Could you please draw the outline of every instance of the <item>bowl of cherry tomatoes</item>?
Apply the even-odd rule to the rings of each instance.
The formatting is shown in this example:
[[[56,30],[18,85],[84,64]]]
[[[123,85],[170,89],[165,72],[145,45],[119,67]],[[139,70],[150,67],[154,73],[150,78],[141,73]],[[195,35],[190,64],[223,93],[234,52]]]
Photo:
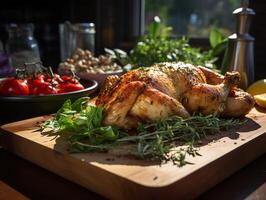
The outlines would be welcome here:
[[[80,80],[73,76],[60,75],[51,73],[39,73],[33,75],[13,76],[0,79],[0,114],[2,121],[10,121],[22,119],[30,117],[53,113],[57,111],[67,99],[74,101],[79,98],[95,94],[98,87],[98,83],[93,80]]]

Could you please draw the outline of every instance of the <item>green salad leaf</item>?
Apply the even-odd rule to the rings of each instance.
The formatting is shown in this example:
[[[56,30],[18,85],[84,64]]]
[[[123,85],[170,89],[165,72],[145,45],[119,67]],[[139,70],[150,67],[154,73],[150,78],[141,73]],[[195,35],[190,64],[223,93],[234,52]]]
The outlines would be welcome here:
[[[103,110],[103,108],[90,105],[87,105],[88,98],[84,97],[77,100],[73,103],[69,100],[66,101],[56,114],[54,118],[47,120],[42,126],[42,133],[47,134],[61,136],[66,136],[71,148],[78,141],[82,141],[91,144],[96,145],[117,140],[118,132],[114,127],[108,126],[101,126]]]

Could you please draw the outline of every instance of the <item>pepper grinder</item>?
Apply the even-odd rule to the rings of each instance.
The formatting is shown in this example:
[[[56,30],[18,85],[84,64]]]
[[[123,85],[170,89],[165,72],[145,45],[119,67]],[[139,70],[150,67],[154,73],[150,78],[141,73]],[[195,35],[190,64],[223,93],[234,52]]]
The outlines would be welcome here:
[[[254,39],[249,33],[250,26],[251,22],[251,18],[256,14],[251,8],[248,8],[249,4],[249,0],[243,0],[241,7],[233,11],[233,15],[235,15],[237,20],[236,27],[236,32],[228,37],[228,44],[222,66],[222,73],[225,73],[227,71],[238,71],[241,76],[239,87],[245,90],[254,80]]]

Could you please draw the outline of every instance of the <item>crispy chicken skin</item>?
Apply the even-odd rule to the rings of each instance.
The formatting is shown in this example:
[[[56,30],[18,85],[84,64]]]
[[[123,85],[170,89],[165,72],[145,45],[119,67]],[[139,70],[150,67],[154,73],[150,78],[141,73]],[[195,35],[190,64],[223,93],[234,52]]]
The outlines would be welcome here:
[[[185,118],[194,113],[201,113],[206,115],[215,113],[222,116],[237,117],[242,116],[248,113],[254,105],[254,100],[251,95],[237,88],[240,77],[239,72],[228,72],[223,76],[208,69],[200,66],[197,67],[190,64],[186,64],[182,62],[176,63],[159,63],[147,68],[141,68],[130,71],[120,77],[114,76],[109,76],[106,80],[96,100],[96,105],[104,107],[104,116],[103,125],[114,125],[126,129],[135,128],[140,121],[153,121],[171,116],[172,115],[177,115]]]

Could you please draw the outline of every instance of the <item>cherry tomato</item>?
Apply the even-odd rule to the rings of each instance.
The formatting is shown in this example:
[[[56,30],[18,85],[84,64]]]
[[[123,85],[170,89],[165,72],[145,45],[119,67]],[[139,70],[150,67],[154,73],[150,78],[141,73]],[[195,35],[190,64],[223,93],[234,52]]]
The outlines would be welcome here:
[[[37,86],[39,87],[34,88],[32,95],[33,94],[34,95],[40,95],[53,94],[57,94],[57,89],[49,84],[50,83],[44,82],[43,81],[42,85]]]
[[[38,74],[36,78],[35,79],[43,80],[43,82],[46,78],[44,74]]]
[[[76,91],[84,89],[84,86],[82,84],[78,83],[62,83],[64,84],[60,84],[58,88],[58,93],[63,93]]]
[[[57,74],[54,74],[54,80],[58,82],[59,83],[61,83],[65,81],[61,78],[63,77]]]
[[[62,81],[58,81],[60,83],[62,83],[62,82],[63,80],[63,84],[64,83],[70,82],[68,83],[79,83],[79,82],[76,78],[72,76],[63,75],[59,78],[62,80]]]
[[[43,75],[39,75],[34,79],[28,79],[28,83],[30,92],[30,94],[33,94],[34,89],[37,87],[38,87],[42,86],[45,82],[45,76]]]
[[[72,80],[73,78],[69,76],[63,75],[62,74],[61,78],[64,82],[68,82]]]
[[[50,76],[52,75],[48,75],[45,81],[48,82],[57,84],[55,83],[63,83],[64,82],[61,78],[61,76],[57,74],[53,74],[53,77]]]
[[[11,77],[4,80],[0,83],[0,94],[3,95],[11,96],[24,95],[29,95],[29,88],[26,80],[16,79],[15,77]]]

